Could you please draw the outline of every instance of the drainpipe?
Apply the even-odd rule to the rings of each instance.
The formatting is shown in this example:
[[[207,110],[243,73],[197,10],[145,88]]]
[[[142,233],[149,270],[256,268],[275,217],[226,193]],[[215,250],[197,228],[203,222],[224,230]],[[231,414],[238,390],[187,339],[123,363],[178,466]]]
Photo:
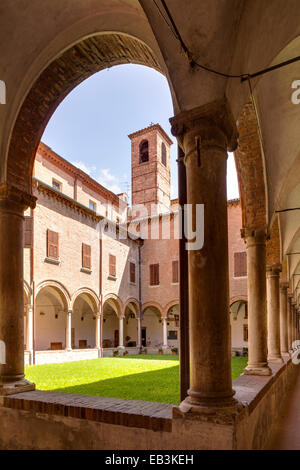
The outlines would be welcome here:
[[[139,284],[138,291],[139,314],[140,318],[140,329],[139,333],[140,337],[140,351],[141,353],[142,345],[142,319],[143,315],[142,308],[142,295],[141,268],[142,259],[141,256],[141,248],[143,244],[143,240],[139,239],[138,241],[137,239],[138,247],[138,280]]]
[[[102,288],[103,290],[102,278],[103,258],[103,246],[102,233],[100,233],[99,244],[99,290],[100,310],[101,316],[100,337],[100,357],[104,356],[103,355],[103,293]]]

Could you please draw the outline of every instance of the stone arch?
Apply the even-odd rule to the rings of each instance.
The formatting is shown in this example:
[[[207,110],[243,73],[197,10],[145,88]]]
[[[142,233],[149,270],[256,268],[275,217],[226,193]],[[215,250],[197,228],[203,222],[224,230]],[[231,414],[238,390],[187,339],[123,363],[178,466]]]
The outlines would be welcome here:
[[[29,285],[27,281],[25,279],[24,282],[24,304],[25,306],[29,304],[30,302],[31,297],[32,293],[32,290]]]
[[[42,289],[47,287],[51,287],[58,291],[62,298],[63,299],[65,300],[65,304],[67,309],[71,309],[71,299],[70,295],[68,291],[60,282],[52,280],[48,280],[42,282],[37,286],[35,294],[35,297],[37,297],[39,293]]]
[[[179,299],[176,299],[171,301],[167,304],[166,304],[163,310],[163,314],[162,315],[163,317],[167,317],[167,316],[169,309],[176,305],[179,305]]]
[[[124,304],[123,311],[123,316],[125,316],[125,314],[127,307],[134,313],[136,318],[139,316],[139,303],[137,299],[133,297],[129,298],[128,298]]]
[[[96,314],[99,310],[100,303],[99,299],[97,295],[92,289],[86,288],[80,288],[73,294],[71,299],[70,306],[70,307],[73,311],[74,304],[76,300],[79,296],[84,295],[90,298],[92,302],[94,309],[94,313]]]
[[[67,49],[51,62],[41,73],[29,91],[20,109],[12,131],[7,155],[6,176],[7,183],[17,187],[22,190],[31,193],[31,179],[35,156],[41,137],[50,118],[58,106],[71,90],[87,78],[97,72],[111,66],[129,63],[144,65],[161,71],[160,65],[152,50],[141,40],[123,33],[101,33],[83,39]]]
[[[142,305],[142,309],[143,313],[147,308],[152,307],[154,307],[158,309],[162,317],[163,315],[163,309],[161,305],[158,302],[152,301],[148,302],[147,302]]]
[[[104,308],[105,303],[108,303],[112,308],[114,310],[118,317],[121,317],[123,313],[123,305],[121,300],[120,297],[115,294],[112,293],[106,294],[103,299],[103,310]]]
[[[234,303],[238,301],[242,301],[247,302],[248,300],[248,299],[247,295],[241,295],[239,296],[235,296],[230,299],[230,306]]]

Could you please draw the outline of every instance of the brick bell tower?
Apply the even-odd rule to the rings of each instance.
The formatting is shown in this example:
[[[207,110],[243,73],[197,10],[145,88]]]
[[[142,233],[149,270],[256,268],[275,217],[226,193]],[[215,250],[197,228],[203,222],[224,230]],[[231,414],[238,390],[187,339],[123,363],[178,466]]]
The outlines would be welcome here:
[[[131,142],[131,157],[132,179],[132,205],[142,204],[146,206],[150,216],[152,204],[158,205],[157,213],[168,212],[170,207],[170,147],[173,142],[159,124],[155,124],[143,129],[135,132],[129,135]]]

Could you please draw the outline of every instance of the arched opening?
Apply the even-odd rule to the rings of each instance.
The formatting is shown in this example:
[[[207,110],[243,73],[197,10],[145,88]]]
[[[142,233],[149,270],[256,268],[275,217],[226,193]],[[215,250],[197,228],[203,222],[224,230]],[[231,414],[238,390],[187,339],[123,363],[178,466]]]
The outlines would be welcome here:
[[[231,341],[232,351],[238,352],[240,354],[242,353],[244,348],[248,348],[248,302],[245,300],[236,300],[231,304],[230,309],[231,333]]]
[[[149,144],[148,140],[144,140],[140,143],[139,148],[139,161],[140,163],[144,163],[149,161]]]
[[[176,348],[179,352],[180,340],[180,317],[179,304],[174,304],[168,309],[167,316],[167,344],[169,348]]]
[[[163,346],[163,325],[162,314],[158,307],[150,305],[145,308],[143,312],[142,325],[142,346],[146,347],[149,352],[157,352],[157,350]]]
[[[37,293],[35,301],[35,351],[61,350],[66,348],[66,317],[68,310],[68,301],[63,291],[57,286],[45,284]]]
[[[107,355],[105,351],[106,349],[108,353],[110,355],[112,349],[118,348],[120,344],[120,329],[119,321],[121,314],[121,306],[117,299],[110,297],[104,302],[103,307],[103,336],[102,345],[104,350],[103,355]]]
[[[167,164],[167,159],[166,146],[164,142],[162,142],[161,147],[161,160],[163,165],[166,166]]]
[[[134,348],[138,347],[138,306],[137,301],[132,301],[127,304],[125,308],[124,325],[124,344],[125,348]]]
[[[78,295],[73,303],[72,316],[71,341],[72,349],[90,349],[95,347],[96,321],[97,306],[96,306],[94,301],[89,294],[83,292]]]

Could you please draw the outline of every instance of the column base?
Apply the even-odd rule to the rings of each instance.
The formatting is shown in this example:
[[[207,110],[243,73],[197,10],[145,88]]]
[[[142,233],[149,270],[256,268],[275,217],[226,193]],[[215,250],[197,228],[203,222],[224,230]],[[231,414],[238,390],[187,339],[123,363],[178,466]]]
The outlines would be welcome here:
[[[19,381],[4,383],[5,384],[0,384],[0,396],[4,396],[14,394],[20,393],[28,391],[32,391],[36,389],[35,384],[24,379]]]
[[[280,356],[273,356],[275,357],[270,356],[269,358],[268,356],[268,362],[277,363],[282,363],[284,362],[282,357]]]
[[[166,354],[168,353],[169,349],[169,347],[167,346],[162,346],[163,353]]]
[[[188,396],[184,401],[182,401],[179,407],[175,406],[173,408],[173,416],[174,418],[183,416],[192,418],[196,417],[201,419],[201,417],[206,421],[226,422],[234,421],[237,414],[242,411],[243,405],[233,398],[227,400],[215,401],[210,401],[207,403],[200,404],[196,404],[191,402]]]
[[[244,375],[253,375],[264,376],[268,376],[272,375],[272,372],[269,366],[267,364],[264,366],[250,366],[248,365],[244,370]]]
[[[290,356],[289,352],[287,351],[283,351],[285,352],[281,352],[282,359],[283,358],[289,358]]]

